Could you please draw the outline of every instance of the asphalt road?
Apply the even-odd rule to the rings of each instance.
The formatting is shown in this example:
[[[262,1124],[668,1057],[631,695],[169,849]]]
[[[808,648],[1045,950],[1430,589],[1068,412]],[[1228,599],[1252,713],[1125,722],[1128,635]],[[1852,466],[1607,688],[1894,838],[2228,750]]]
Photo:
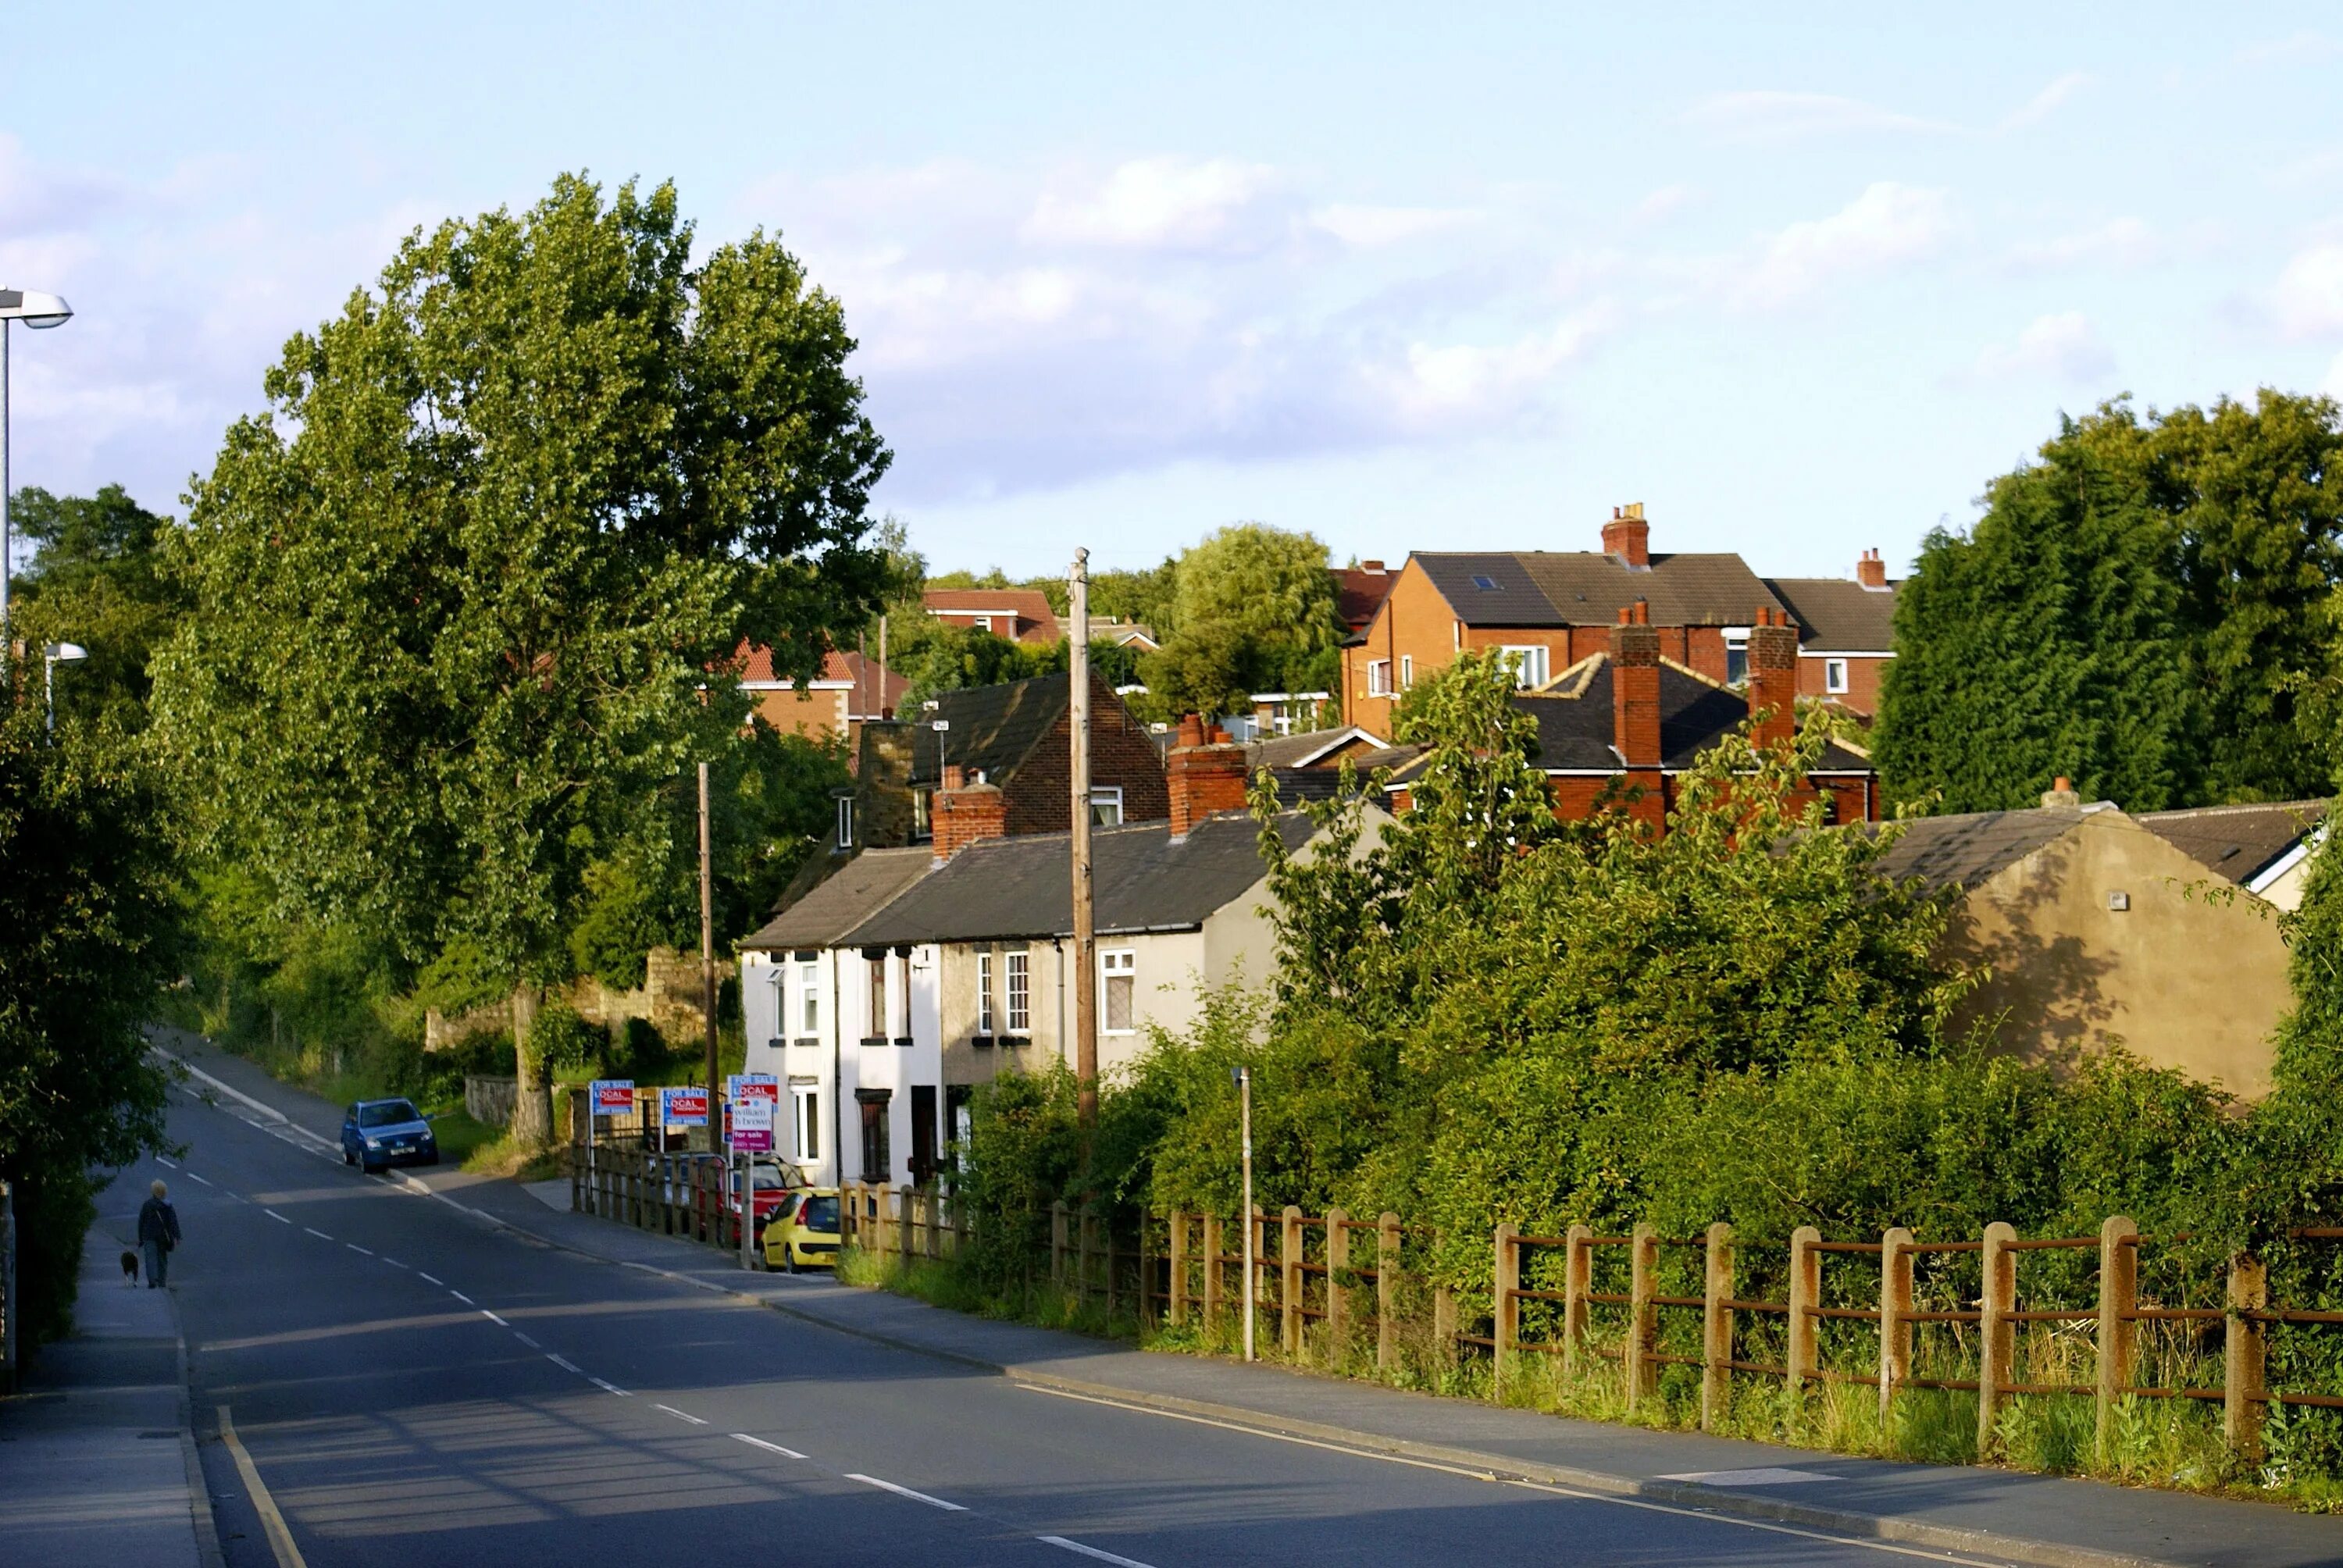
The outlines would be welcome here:
[[[1050,1393],[710,1296],[672,1280],[535,1244],[382,1179],[366,1177],[223,1110],[176,1099],[172,1127],[187,1157],[125,1180],[167,1179],[187,1237],[173,1262],[207,1480],[231,1568],[284,1568],[263,1514],[272,1508],[309,1565],[552,1564],[578,1568],[651,1562],[1071,1565],[1077,1559],[1150,1565],[1373,1563],[1883,1563],[1946,1555],[1518,1484]],[[266,1494],[256,1495],[219,1433],[222,1406]]]

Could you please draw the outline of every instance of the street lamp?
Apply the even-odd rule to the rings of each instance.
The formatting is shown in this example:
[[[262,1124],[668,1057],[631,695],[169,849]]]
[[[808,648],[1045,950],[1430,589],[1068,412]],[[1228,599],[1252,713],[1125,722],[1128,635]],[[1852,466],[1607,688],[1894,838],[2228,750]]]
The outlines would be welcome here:
[[[45,650],[45,721],[46,731],[53,736],[55,717],[54,685],[55,669],[59,663],[71,664],[85,661],[89,656],[85,648],[69,641],[46,644]]]
[[[74,312],[59,296],[37,291],[0,288],[0,668],[13,661],[9,598],[12,539],[9,520],[8,349],[10,335],[8,328],[19,321],[36,330],[58,327],[70,318]]]

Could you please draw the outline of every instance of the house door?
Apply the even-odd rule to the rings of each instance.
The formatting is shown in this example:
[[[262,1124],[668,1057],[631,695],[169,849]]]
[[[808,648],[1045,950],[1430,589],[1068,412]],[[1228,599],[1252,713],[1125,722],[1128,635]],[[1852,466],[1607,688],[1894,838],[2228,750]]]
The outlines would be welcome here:
[[[888,1124],[890,1091],[884,1090],[856,1090],[861,1122],[862,1181],[872,1183],[890,1185],[892,1178]]]
[[[924,1185],[933,1181],[938,1171],[938,1107],[936,1087],[930,1085],[917,1085],[910,1088],[911,1148],[910,1165],[913,1183]]]

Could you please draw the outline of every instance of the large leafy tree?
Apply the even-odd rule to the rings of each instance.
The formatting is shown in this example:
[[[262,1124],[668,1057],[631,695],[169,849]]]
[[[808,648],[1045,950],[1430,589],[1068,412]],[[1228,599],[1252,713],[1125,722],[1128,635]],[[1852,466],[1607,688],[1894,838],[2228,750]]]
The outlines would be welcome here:
[[[1242,522],[1223,528],[1182,554],[1177,566],[1170,638],[1146,666],[1147,684],[1174,710],[1216,715],[1240,710],[1253,690],[1298,689],[1296,683],[1330,679],[1334,653],[1346,631],[1338,615],[1325,547],[1314,536]]]
[[[2343,448],[2343,420],[2333,400],[2264,391],[2253,408],[2230,401],[2142,416],[2120,399],[2062,426],[2035,460],[1990,484],[1984,515],[1968,533],[1933,532],[1898,599],[1897,653],[1884,687],[1876,754],[1894,790],[1961,811],[2030,804],[2056,774],[2133,809],[2318,794],[2333,769],[2330,729],[2306,695],[2331,641],[2324,609],[2343,577],[2343,493],[2335,474]]]
[[[639,803],[739,740],[746,709],[719,668],[744,639],[771,646],[779,670],[809,676],[829,642],[863,624],[889,578],[885,553],[868,544],[867,496],[890,456],[862,411],[841,307],[765,234],[713,248],[697,266],[672,188],[602,190],[581,176],[565,176],[528,212],[498,211],[410,236],[372,289],[357,292],[337,317],[293,338],[265,382],[270,409],[233,427],[212,472],[193,487],[189,571],[196,608],[158,663],[158,729],[186,772],[206,842],[254,869],[283,917],[359,921],[412,960],[464,942],[513,985],[516,1039],[526,1042],[542,985],[563,975],[590,867],[625,858],[628,836],[659,828]],[[524,1049],[518,1133],[545,1131],[542,1066]]]
[[[61,723],[107,717],[129,727],[143,725],[149,689],[149,660],[186,606],[185,589],[167,564],[174,536],[170,518],[145,509],[118,485],[108,485],[91,497],[60,497],[35,487],[17,491],[12,500],[11,520],[36,548],[18,584],[15,633],[30,648],[51,642],[75,642],[89,649],[89,660],[58,681],[57,708]]]

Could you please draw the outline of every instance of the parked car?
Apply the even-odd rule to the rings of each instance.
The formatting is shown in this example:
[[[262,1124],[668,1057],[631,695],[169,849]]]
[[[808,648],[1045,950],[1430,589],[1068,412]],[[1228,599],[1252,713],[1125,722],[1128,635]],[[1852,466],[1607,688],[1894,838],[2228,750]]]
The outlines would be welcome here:
[[[833,1265],[841,1242],[840,1195],[837,1188],[797,1188],[787,1193],[761,1231],[766,1266],[795,1273],[803,1267]]]
[[[675,1173],[667,1185],[667,1200],[679,1206],[692,1206],[700,1184],[715,1185],[720,1179],[726,1212],[736,1215],[739,1210],[738,1165],[722,1154],[702,1151],[677,1158],[671,1168]],[[790,1191],[803,1191],[803,1178],[795,1167],[766,1159],[752,1161],[751,1173],[756,1234],[760,1238],[772,1215]],[[711,1172],[722,1171],[720,1178]]]
[[[439,1156],[436,1137],[428,1122],[407,1099],[396,1098],[357,1101],[348,1108],[341,1131],[341,1146],[346,1164],[356,1164],[369,1174],[393,1164],[438,1164]]]

